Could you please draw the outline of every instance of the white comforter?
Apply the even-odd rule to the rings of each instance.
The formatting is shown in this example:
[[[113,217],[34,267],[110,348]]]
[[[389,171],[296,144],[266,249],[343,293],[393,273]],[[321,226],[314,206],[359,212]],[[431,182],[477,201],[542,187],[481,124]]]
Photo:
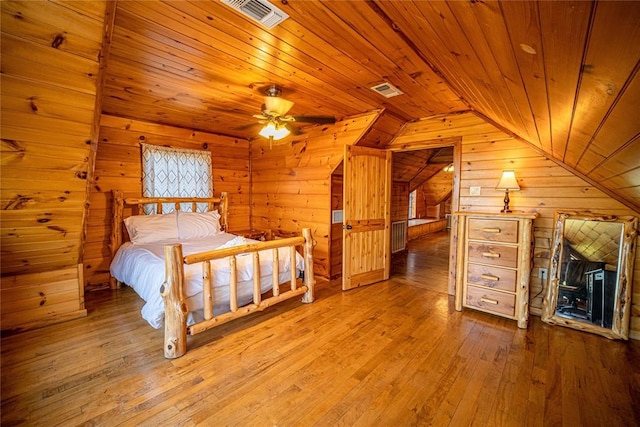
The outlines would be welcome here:
[[[159,242],[151,244],[134,244],[127,242],[119,248],[110,266],[111,275],[120,281],[132,287],[146,302],[142,309],[142,317],[155,328],[162,326],[164,315],[164,303],[159,290],[165,280],[164,245],[178,242],[183,244],[183,256],[209,250],[241,245],[256,241],[226,233],[221,233],[211,237],[181,241],[176,240]],[[203,300],[201,295],[203,286],[202,265],[198,264],[185,265],[185,295],[189,313],[188,324],[198,322],[202,317]],[[213,298],[214,302],[214,316],[229,311],[229,282],[230,272],[228,259],[212,260],[212,274],[214,278]],[[249,254],[237,255],[238,291],[238,305],[242,306],[252,301],[253,293],[253,261]],[[272,250],[260,251],[261,292],[265,292],[272,288]],[[288,248],[279,248],[280,283],[290,279],[290,257]],[[304,270],[303,258],[298,253],[296,261],[297,273]]]

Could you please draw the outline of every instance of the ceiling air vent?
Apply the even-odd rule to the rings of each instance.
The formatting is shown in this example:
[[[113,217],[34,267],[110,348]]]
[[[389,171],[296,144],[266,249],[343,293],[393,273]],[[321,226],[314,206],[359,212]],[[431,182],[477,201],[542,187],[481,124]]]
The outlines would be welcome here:
[[[398,88],[387,82],[371,87],[371,89],[379,93],[387,98],[389,98],[403,94]]]
[[[274,27],[289,17],[289,15],[267,1],[265,0],[222,0],[223,3],[237,10],[268,28],[272,28]]]

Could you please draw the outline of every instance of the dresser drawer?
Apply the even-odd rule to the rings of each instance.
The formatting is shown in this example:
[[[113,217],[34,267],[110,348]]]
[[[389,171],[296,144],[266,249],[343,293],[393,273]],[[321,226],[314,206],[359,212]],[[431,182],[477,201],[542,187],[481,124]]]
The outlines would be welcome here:
[[[474,264],[468,264],[467,281],[470,284],[483,286],[489,288],[498,289],[510,292],[516,292],[516,280],[517,274],[516,270],[513,270],[490,266]]]
[[[474,240],[485,240],[508,243],[518,243],[518,221],[508,220],[490,219],[468,218],[468,238]]]
[[[516,298],[515,294],[509,294],[473,286],[467,286],[466,302],[466,306],[477,308],[484,310],[511,317],[515,316],[515,302]]]
[[[517,268],[518,252],[518,248],[514,246],[496,245],[489,244],[478,242],[468,242],[468,258],[469,262],[481,263],[490,265]]]

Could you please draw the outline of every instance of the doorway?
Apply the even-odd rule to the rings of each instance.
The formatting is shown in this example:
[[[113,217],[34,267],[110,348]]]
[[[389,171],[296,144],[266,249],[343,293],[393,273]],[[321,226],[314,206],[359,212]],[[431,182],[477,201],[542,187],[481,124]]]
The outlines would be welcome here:
[[[448,156],[453,166],[450,202],[450,212],[458,211],[460,187],[460,174],[461,142],[459,138],[452,138],[445,141],[427,141],[413,145],[411,150],[405,149],[393,150],[391,213],[391,223],[395,220],[403,220],[408,223],[408,206],[409,188],[411,181],[409,173],[416,177],[418,170],[424,170],[428,159],[439,153],[445,154],[440,149],[448,147],[453,156]],[[342,254],[342,220],[340,216],[343,205],[343,166],[341,163],[333,172],[331,178],[331,211],[329,276],[332,284],[338,283],[341,278],[342,268],[341,262]],[[455,294],[455,269],[448,264],[456,248],[448,242],[455,242],[457,231],[457,224],[455,216],[445,217],[446,223],[440,237],[439,250],[450,251],[443,266],[439,267],[438,273],[432,270],[432,274],[447,274],[447,293],[451,295]],[[441,169],[449,165],[443,163],[431,171],[432,174],[435,169]],[[408,172],[407,163],[413,164],[413,172]],[[393,264],[396,260],[392,255],[392,274]]]
[[[461,141],[450,141],[425,141],[421,144],[414,145],[412,150],[394,150],[392,172],[394,192],[392,198],[392,222],[407,221],[406,250],[395,255],[391,263],[399,262],[401,267],[418,267],[423,266],[432,274],[447,274],[447,294],[455,295],[455,269],[449,263],[456,251],[455,245],[457,230],[456,216],[449,215],[459,209]],[[449,252],[443,265],[442,257],[436,270],[436,265],[426,265],[418,260],[422,257],[433,256],[429,252],[431,244],[434,250]],[[414,194],[412,207],[415,215],[410,215],[410,195],[414,190],[418,190]],[[408,227],[412,216],[417,220],[417,224]]]

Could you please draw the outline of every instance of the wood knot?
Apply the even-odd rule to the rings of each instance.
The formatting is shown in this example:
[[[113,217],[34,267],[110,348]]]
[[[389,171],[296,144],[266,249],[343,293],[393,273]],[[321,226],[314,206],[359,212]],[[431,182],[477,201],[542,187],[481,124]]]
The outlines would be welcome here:
[[[12,151],[18,152],[23,154],[26,150],[22,147],[20,145],[17,141],[12,139],[2,138],[1,140],[2,142],[10,147]]]
[[[32,198],[19,195],[16,196],[16,197],[12,199],[4,206],[3,210],[8,210],[12,209],[14,210],[21,209],[25,208],[27,204],[33,201],[33,199]]]
[[[51,44],[52,47],[57,49],[65,40],[65,37],[61,34],[57,34]]]
[[[63,228],[58,226],[50,225],[51,226],[47,226],[47,229],[61,233],[64,236],[66,236],[67,232],[67,230]]]
[[[41,301],[39,303],[40,306],[42,306],[46,304],[47,300],[46,296],[43,292],[39,292],[39,296],[41,297]]]
[[[35,97],[30,97],[28,98],[30,106],[32,112],[37,112],[38,110],[38,108],[35,102],[38,99]]]

